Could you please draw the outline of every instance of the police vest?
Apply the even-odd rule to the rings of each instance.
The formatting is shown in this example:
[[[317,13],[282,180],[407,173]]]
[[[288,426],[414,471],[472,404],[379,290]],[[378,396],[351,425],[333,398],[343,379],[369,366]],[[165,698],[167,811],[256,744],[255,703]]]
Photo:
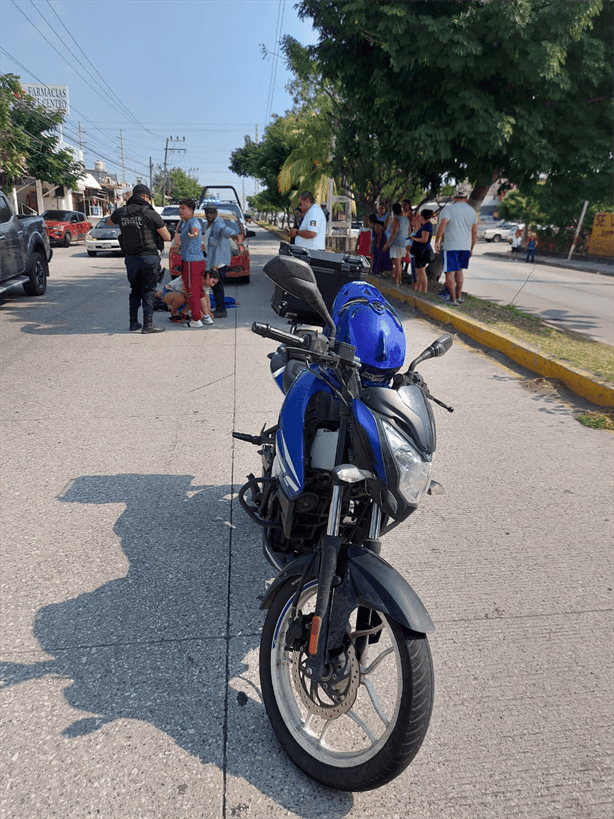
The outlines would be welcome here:
[[[133,203],[122,207],[118,215],[118,223],[121,229],[120,245],[123,251],[128,255],[156,254],[160,250],[164,250],[164,240],[158,233],[155,227],[149,219],[146,212],[150,208]]]

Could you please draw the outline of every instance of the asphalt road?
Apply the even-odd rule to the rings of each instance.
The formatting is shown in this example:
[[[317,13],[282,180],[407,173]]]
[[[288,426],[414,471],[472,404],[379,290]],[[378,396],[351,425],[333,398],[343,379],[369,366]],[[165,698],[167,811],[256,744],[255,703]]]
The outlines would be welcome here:
[[[434,395],[456,407],[452,415],[435,406],[439,437],[433,476],[446,487],[446,495],[427,498],[412,519],[385,538],[383,554],[416,588],[437,626],[430,640],[437,682],[434,715],[424,745],[409,769],[390,785],[371,793],[343,794],[320,787],[290,764],[272,734],[261,702],[257,665],[262,614],[258,606],[271,572],[260,553],[260,536],[236,503],[236,490],[257,463],[255,448],[231,439],[231,430],[253,432],[274,421],[281,401],[265,356],[275,345],[248,332],[252,321],[277,321],[269,306],[272,287],[258,271],[277,245],[261,230],[253,243],[253,280],[249,286],[228,289],[241,304],[213,326],[193,331],[170,325],[164,313],[155,317],[169,331],[152,337],[128,332],[128,291],[121,257],[88,258],[81,247],[56,250],[48,292],[41,300],[8,293],[0,306],[2,481],[1,645],[2,677],[2,819],[167,819],[279,817],[466,819],[609,819],[612,814],[612,504],[614,435],[582,427],[575,419],[576,406],[536,387],[533,375],[512,370],[461,343],[421,368]],[[401,307],[410,356],[421,351],[441,330]]]
[[[476,246],[465,280],[464,290],[477,297],[514,305],[521,309],[539,316],[553,325],[583,333],[598,341],[614,345],[614,276],[607,276],[549,265],[524,263],[525,255],[521,254],[518,260],[511,259],[509,244],[498,244],[479,242]],[[493,254],[501,255],[500,259]]]

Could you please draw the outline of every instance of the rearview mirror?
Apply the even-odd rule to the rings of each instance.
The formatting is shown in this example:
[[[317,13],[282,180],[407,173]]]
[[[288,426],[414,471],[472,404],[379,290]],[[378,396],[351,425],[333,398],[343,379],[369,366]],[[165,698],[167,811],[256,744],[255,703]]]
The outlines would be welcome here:
[[[313,299],[319,292],[316,279],[310,266],[304,261],[292,257],[278,256],[267,262],[263,269],[265,273],[271,280],[285,291],[298,298],[309,300]]]
[[[445,334],[436,339],[431,346],[432,346],[434,352],[434,356],[440,356],[446,353],[451,347],[453,343],[453,339],[449,334]]]
[[[444,334],[438,338],[411,363],[406,373],[412,373],[418,364],[426,360],[443,355],[450,349],[453,343],[452,337],[448,334]]]
[[[255,237],[256,235],[255,231],[249,230],[247,230],[245,234],[245,237],[249,239]]]
[[[306,262],[296,258],[287,256],[277,256],[267,262],[263,269],[264,273],[277,285],[286,292],[305,301],[323,318],[330,330],[329,338],[334,341],[336,329],[325,303],[319,290],[315,276],[311,268]]]

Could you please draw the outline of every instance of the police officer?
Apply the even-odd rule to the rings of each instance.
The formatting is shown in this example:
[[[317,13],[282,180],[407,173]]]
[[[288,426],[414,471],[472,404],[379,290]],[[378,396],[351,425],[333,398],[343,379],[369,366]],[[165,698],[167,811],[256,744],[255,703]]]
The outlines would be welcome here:
[[[153,208],[151,191],[143,184],[137,184],[133,189],[133,194],[125,206],[113,212],[107,219],[107,224],[118,224],[121,229],[121,246],[125,254],[125,264],[131,288],[129,299],[130,323],[130,331],[141,330],[143,334],[164,332],[164,328],[153,325],[153,312],[155,288],[159,281],[160,261],[159,251],[164,249],[164,241],[171,241],[171,236],[161,216]],[[138,311],[141,304],[143,311],[143,326],[138,322]]]

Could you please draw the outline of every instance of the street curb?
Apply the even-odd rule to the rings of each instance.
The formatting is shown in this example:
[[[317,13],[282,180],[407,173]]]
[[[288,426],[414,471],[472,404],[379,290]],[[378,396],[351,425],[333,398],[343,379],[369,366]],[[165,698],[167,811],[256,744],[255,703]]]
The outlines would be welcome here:
[[[414,307],[420,312],[444,324],[451,324],[455,330],[466,335],[484,347],[501,352],[517,364],[544,377],[558,380],[564,383],[571,391],[598,406],[614,407],[614,388],[594,380],[590,374],[565,365],[504,334],[488,328],[475,320],[464,316],[452,308],[447,308],[422,299],[400,287],[379,277],[367,276],[366,280],[375,286],[386,296],[391,296],[407,303]],[[271,232],[278,235],[282,232],[260,225]]]
[[[407,292],[402,288],[378,277],[368,276],[367,280],[388,297],[392,296],[413,306],[420,312],[444,324],[450,324],[456,330],[466,335],[483,346],[503,353],[514,362],[544,377],[560,380],[574,393],[599,406],[614,407],[614,388],[594,380],[589,374],[566,365],[542,354],[533,348],[497,331],[488,328],[473,319],[464,316],[452,308],[436,305]]]

